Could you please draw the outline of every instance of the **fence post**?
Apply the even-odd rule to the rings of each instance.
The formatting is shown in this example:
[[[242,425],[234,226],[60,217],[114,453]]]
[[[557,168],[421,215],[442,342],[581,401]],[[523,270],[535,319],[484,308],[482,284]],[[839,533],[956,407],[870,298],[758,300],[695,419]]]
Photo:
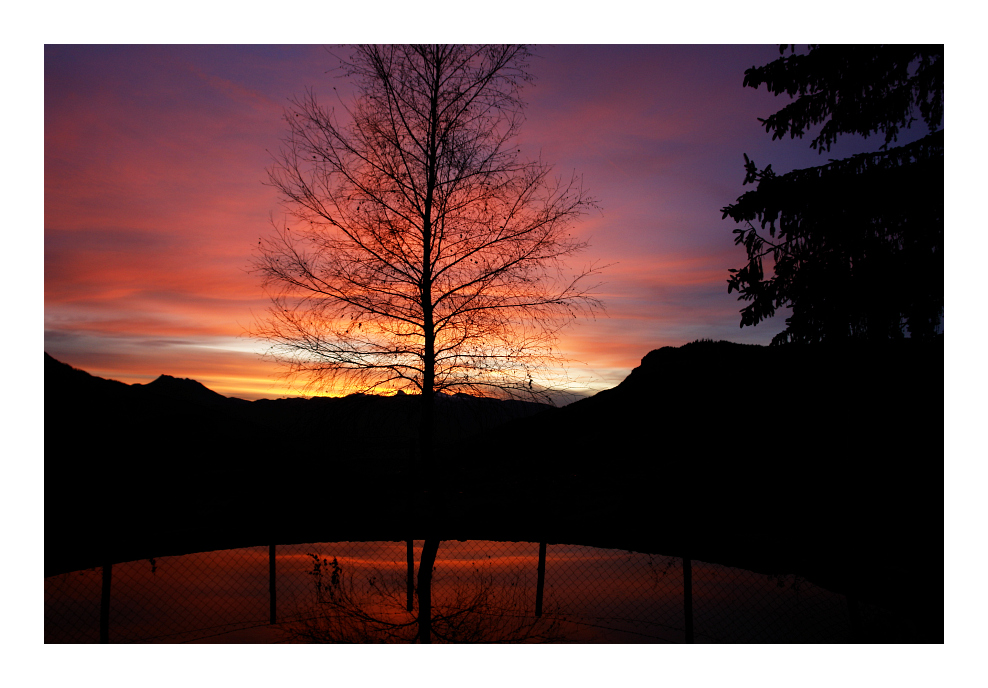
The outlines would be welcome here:
[[[406,547],[407,574],[406,587],[406,608],[408,612],[413,611],[414,603],[414,557],[413,540],[406,540]]]
[[[536,595],[535,616],[541,618],[543,609],[543,599],[545,572],[545,565],[547,542],[541,542],[539,548],[538,574]]]
[[[276,612],[277,608],[276,591],[276,545],[273,544],[269,546],[269,602],[270,624],[277,624],[277,616]]]
[[[693,615],[692,602],[692,575],[691,558],[683,557],[684,597],[685,643],[694,643]]]
[[[112,562],[106,562],[102,568],[102,584],[100,614],[100,643],[105,644],[109,643],[109,615],[111,586],[112,566]]]

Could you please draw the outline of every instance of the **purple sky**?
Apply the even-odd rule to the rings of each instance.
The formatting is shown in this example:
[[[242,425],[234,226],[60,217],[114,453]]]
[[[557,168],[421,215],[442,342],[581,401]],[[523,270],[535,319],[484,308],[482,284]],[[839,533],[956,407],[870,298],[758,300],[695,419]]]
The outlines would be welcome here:
[[[258,280],[246,272],[252,248],[284,214],[274,191],[261,182],[285,129],[280,117],[289,97],[311,87],[328,103],[335,85],[344,100],[350,97],[349,83],[333,76],[334,59],[320,46],[45,46],[45,348],[52,356],[95,374],[131,382],[148,382],[161,373],[194,378],[223,394],[251,398],[288,394],[274,366],[257,355],[265,343],[241,336],[254,317],[267,307]],[[617,385],[650,349],[706,338],[765,344],[783,327],[783,314],[754,328],[739,329],[739,302],[726,291],[727,269],[741,266],[744,256],[719,210],[743,193],[743,153],[781,173],[880,146],[881,139],[844,140],[823,156],[809,148],[809,139],[772,141],[757,120],[781,108],[788,99],[741,86],[745,69],[777,58],[778,46],[551,46],[538,46],[530,70],[537,80],[523,92],[528,105],[519,143],[525,154],[552,162],[559,174],[579,173],[602,209],[576,223],[573,232],[592,241],[584,259],[609,264],[600,293],[608,315],[574,324],[561,338],[562,349],[575,360],[570,374],[590,391]],[[926,134],[922,123],[907,134],[905,141]]]

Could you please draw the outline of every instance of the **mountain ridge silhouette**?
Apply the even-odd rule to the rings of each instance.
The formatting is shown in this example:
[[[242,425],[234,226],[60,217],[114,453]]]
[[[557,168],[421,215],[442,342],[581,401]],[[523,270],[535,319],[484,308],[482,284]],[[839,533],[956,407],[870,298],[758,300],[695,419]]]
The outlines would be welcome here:
[[[560,408],[526,409],[488,423],[446,429],[437,455],[445,496],[438,518],[443,539],[534,540],[613,547],[675,555],[768,572],[798,573],[829,589],[861,596],[920,619],[930,638],[942,643],[943,445],[943,337],[933,343],[902,341],[881,346],[775,347],[704,341],[650,351],[618,386]],[[107,445],[99,464],[47,459],[46,509],[67,500],[83,512],[109,494],[111,518],[96,531],[85,521],[68,528],[54,513],[46,521],[46,553],[63,551],[62,561],[86,562],[97,532],[105,549],[120,552],[121,542],[147,542],[130,557],[159,556],[191,546],[211,549],[273,542],[418,538],[407,509],[408,473],[417,396],[246,400],[222,396],[194,381],[163,376],[151,384],[129,386],[95,377],[46,357],[46,389],[71,375],[88,403],[70,401],[71,394],[46,394],[46,426],[71,439],[108,416],[119,431],[87,438]],[[122,471],[145,490],[106,488],[106,478]],[[932,561],[919,592],[914,586],[916,558]],[[168,440],[168,425],[186,426],[177,441]],[[459,400],[444,396],[438,406],[447,410]],[[86,411],[66,427],[65,419],[81,408]]]
[[[196,380],[189,378],[178,378],[166,374],[162,374],[152,382],[140,385],[146,389],[160,395],[168,396],[172,398],[214,405],[228,403],[228,401],[245,402],[246,400],[226,396],[212,390]]]
[[[493,530],[499,513],[525,513],[549,541],[571,542],[577,534],[588,544],[681,555],[754,570],[796,572],[829,589],[863,596],[921,620],[932,638],[942,638],[943,456],[943,336],[938,341],[774,347],[703,341],[652,350],[619,385],[562,408],[508,422],[472,446],[473,462],[459,469],[458,483],[470,486],[452,512],[471,506],[476,513],[489,515],[485,529]],[[922,570],[924,591],[916,591],[917,560],[933,562]],[[517,445],[525,448],[524,456],[511,453]],[[497,471],[483,469],[497,462]]]
[[[319,529],[322,490],[355,513],[362,511],[360,500],[384,502],[380,512],[352,518],[354,537],[399,513],[405,503],[420,405],[418,395],[325,397],[246,400],[220,395],[194,380],[162,375],[151,383],[131,385],[98,377],[59,361],[45,353],[46,542],[46,570],[52,571],[82,560],[93,566],[89,550],[152,547],[156,543],[222,542],[252,540],[275,530]],[[491,428],[513,417],[540,412],[546,407],[528,402],[441,395],[436,404],[437,437],[458,438]],[[97,519],[98,528],[86,519],[63,519],[64,512],[92,513],[94,507],[113,516]]]

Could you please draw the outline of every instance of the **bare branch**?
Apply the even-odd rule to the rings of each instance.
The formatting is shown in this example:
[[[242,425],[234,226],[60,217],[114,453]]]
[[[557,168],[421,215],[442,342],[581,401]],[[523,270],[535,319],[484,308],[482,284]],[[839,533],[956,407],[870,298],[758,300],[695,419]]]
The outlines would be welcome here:
[[[344,125],[309,92],[293,101],[285,116],[289,134],[268,176],[294,220],[260,243],[253,266],[271,296],[273,306],[253,334],[267,339],[291,373],[313,384],[378,393],[401,389],[499,395],[534,394],[545,387],[549,369],[561,361],[555,343],[559,330],[579,315],[592,315],[602,309],[585,283],[599,268],[568,272],[565,262],[588,247],[568,234],[572,222],[595,205],[575,177],[564,183],[542,161],[522,161],[514,140],[523,119],[520,88],[532,79],[526,70],[530,52],[523,46],[359,46],[340,66],[358,84],[360,96],[344,109],[349,121]]]

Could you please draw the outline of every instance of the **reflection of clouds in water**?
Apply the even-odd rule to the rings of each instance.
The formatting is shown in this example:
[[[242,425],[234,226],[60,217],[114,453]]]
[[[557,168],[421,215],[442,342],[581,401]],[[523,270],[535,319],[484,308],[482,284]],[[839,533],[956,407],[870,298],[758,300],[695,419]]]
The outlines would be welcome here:
[[[254,547],[167,557],[116,564],[112,567],[111,642],[181,642],[235,631],[268,625],[268,548]],[[565,640],[581,642],[683,642],[683,566],[679,558],[581,546],[551,544],[547,547],[543,626]],[[793,576],[771,576],[693,560],[692,565],[694,624],[697,642],[808,642],[847,641],[850,631],[846,600],[842,597]],[[405,542],[345,542],[278,545],[276,563],[278,619],[284,629],[290,620],[318,614],[316,561],[325,562],[320,572],[324,591],[329,588],[333,558],[351,585],[351,600],[366,604],[365,614],[401,625],[415,619],[405,610],[406,550]],[[471,541],[443,541],[439,549],[432,586],[437,611],[445,614],[471,605],[483,611],[484,624],[461,628],[461,632],[513,631],[493,623],[522,619],[534,622],[539,543]],[[91,570],[50,577],[45,580],[45,642],[97,642],[99,631],[100,570]],[[416,575],[423,542],[414,541]]]

